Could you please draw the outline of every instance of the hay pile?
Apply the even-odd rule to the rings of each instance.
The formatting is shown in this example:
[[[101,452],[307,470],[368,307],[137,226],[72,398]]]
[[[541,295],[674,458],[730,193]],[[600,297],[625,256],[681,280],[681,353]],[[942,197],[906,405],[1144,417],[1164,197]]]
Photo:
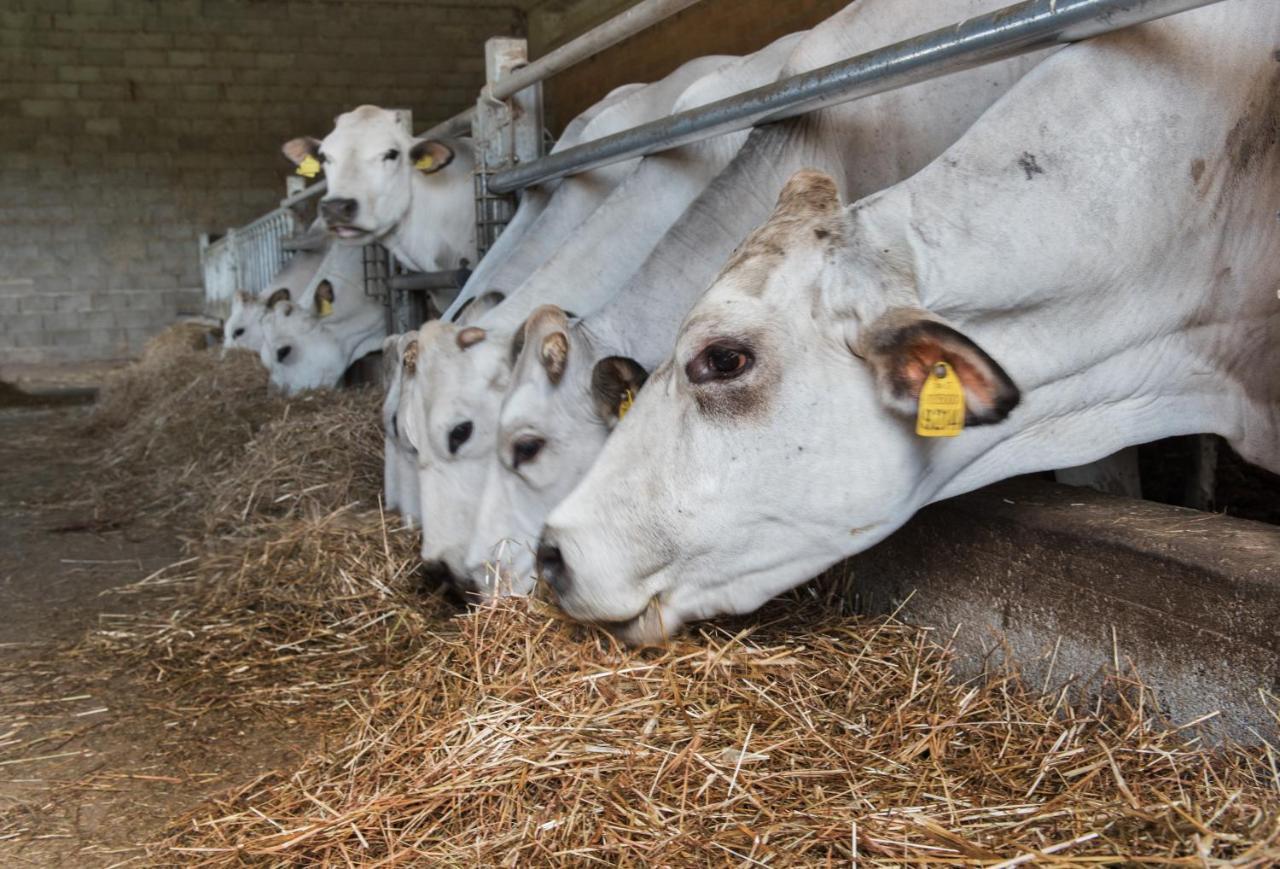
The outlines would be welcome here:
[[[305,396],[278,418],[265,424],[245,446],[242,459],[222,473],[210,475],[209,500],[201,510],[206,535],[222,534],[242,527],[253,517],[272,520],[287,517],[311,517],[357,505],[377,508],[383,484],[383,433],[380,409],[381,395],[375,388]]]
[[[815,865],[850,861],[1020,863],[1054,858],[1083,863],[1137,861],[1194,863],[1222,858],[1257,866],[1280,858],[1280,772],[1271,750],[1204,751],[1191,732],[1158,724],[1150,695],[1139,684],[1114,678],[1108,700],[1089,711],[1074,710],[1060,698],[1037,698],[1010,675],[963,686],[947,681],[947,654],[918,629],[887,621],[825,616],[816,608],[788,614],[737,635],[707,634],[658,653],[624,652],[599,635],[567,625],[536,603],[511,601],[436,624],[413,659],[350,699],[353,724],[301,769],[262,778],[191,817],[154,856],[227,866],[260,859],[276,865],[459,864]]]
[[[338,508],[359,499],[374,507],[381,484],[380,396],[377,389],[320,392],[289,398],[268,393],[266,372],[252,353],[198,348],[189,328],[181,323],[151,340],[139,361],[108,376],[94,412],[81,432],[96,448],[87,479],[97,514],[201,516],[198,524],[222,531],[230,521],[242,526],[255,511],[271,517]]]

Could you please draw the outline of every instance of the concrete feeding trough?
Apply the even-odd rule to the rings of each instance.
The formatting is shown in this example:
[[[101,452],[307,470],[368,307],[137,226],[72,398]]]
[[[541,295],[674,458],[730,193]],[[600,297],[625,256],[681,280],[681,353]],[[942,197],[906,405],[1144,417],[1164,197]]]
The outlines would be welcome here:
[[[1263,704],[1263,692],[1276,695],[1280,683],[1280,527],[1034,480],[1014,480],[927,507],[895,535],[852,561],[862,606],[871,613],[893,612],[909,623],[932,626],[954,639],[960,676],[971,676],[1003,658],[1016,665],[1030,682],[1051,691],[1071,683],[1087,693],[1105,669],[1132,666],[1158,691],[1158,698],[1171,719],[1184,722],[1219,712],[1215,726],[1232,737],[1251,743],[1275,724]]]

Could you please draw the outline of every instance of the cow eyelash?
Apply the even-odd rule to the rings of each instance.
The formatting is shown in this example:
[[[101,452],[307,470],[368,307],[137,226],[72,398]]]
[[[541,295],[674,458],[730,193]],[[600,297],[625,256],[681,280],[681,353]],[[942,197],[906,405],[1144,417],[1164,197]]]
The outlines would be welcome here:
[[[384,161],[393,161],[399,158],[400,154],[400,151],[396,149],[391,149],[384,153],[383,158]]]

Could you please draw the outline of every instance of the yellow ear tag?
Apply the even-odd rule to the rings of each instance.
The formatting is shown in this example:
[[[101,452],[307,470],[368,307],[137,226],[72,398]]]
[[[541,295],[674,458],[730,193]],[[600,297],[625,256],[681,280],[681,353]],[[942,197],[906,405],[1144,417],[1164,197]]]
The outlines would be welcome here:
[[[432,169],[435,162],[434,157],[430,154],[425,154],[413,165],[417,170],[428,171]]]
[[[333,303],[327,299],[322,298],[318,300],[318,316],[322,318],[331,315],[333,312]]]
[[[310,179],[316,177],[320,172],[322,168],[320,162],[314,156],[309,154],[299,163],[296,169],[296,174]]]
[[[924,437],[955,437],[963,431],[965,416],[965,401],[962,385],[950,365],[945,362],[937,362],[920,391],[916,427],[916,435]]]
[[[622,420],[632,407],[634,403],[634,395],[633,391],[628,389],[625,393],[623,398],[619,404],[617,411],[618,422]]]

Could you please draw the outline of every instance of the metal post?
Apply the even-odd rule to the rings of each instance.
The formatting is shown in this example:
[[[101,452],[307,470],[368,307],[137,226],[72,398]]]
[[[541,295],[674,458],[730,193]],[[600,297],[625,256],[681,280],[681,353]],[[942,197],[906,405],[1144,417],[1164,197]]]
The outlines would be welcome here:
[[[541,155],[542,133],[542,105],[541,84],[535,83],[504,99],[493,97],[495,89],[527,61],[527,42],[523,39],[498,37],[486,41],[486,84],[482,90],[474,111],[472,129],[477,158],[475,181],[477,251],[482,256],[493,244],[511,217],[515,206],[514,197],[490,194],[487,183],[492,171],[535,160]]]
[[[1220,0],[1029,0],[1021,3],[691,110],[590,142],[494,175],[489,184],[491,191],[508,192],[605,165],[813,111],[1058,44],[1069,43],[1213,3]]]
[[[699,2],[699,0],[644,0],[593,29],[516,71],[504,81],[493,88],[493,96],[497,99],[504,99],[533,84],[544,80],[618,43]]]

